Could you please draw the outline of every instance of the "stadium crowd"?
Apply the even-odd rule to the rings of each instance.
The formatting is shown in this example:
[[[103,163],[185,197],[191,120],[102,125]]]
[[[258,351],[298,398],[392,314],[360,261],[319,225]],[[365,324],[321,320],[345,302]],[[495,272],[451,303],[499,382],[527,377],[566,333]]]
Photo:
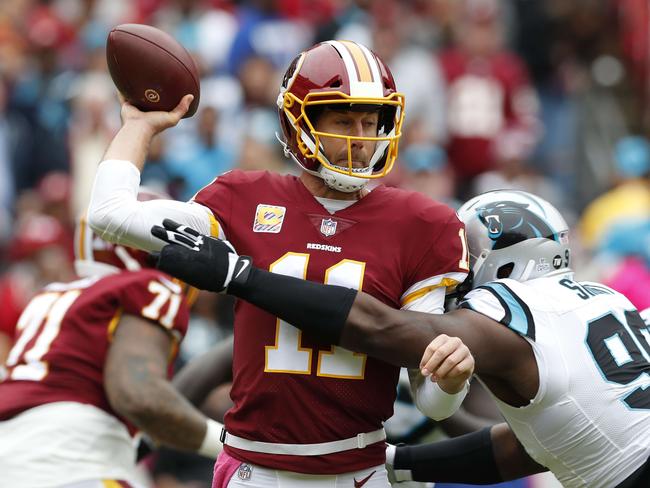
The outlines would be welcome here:
[[[380,183],[417,191],[455,207],[476,194],[500,187],[534,192],[559,208],[570,223],[577,277],[601,281],[625,294],[639,310],[650,307],[650,43],[650,8],[643,0],[581,0],[577,2],[508,0],[5,0],[0,3],[0,317],[0,365],[11,347],[19,314],[36,292],[47,283],[73,280],[74,226],[87,207],[95,171],[110,140],[120,127],[120,106],[104,60],[108,31],[119,23],[146,23],[168,31],[193,54],[202,76],[199,112],[153,140],[141,183],[185,202],[218,175],[233,168],[295,173],[298,167],[285,158],[278,143],[277,90],[283,72],[298,52],[326,39],[351,39],[371,47],[391,66],[399,90],[405,94],[407,115],[396,169]],[[179,354],[179,366],[231,334],[232,298],[201,292],[192,310],[188,332]],[[211,463],[185,455],[163,451],[147,461],[158,487],[209,486]],[[227,394],[213,397],[212,413],[219,417],[228,406]]]

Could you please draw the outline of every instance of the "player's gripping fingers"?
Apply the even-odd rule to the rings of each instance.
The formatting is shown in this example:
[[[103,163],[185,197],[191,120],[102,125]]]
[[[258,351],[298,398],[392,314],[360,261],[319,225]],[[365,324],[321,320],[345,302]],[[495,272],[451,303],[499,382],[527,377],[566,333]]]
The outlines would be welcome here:
[[[445,334],[440,334],[434,338],[425,350],[423,354],[423,358],[421,360],[420,367],[421,369],[431,356],[440,346],[446,342],[450,338]]]
[[[459,347],[452,351],[445,359],[434,374],[436,379],[454,378],[458,376],[465,376],[464,380],[470,377],[473,371],[473,358],[469,351],[469,349],[461,342]]]
[[[179,103],[170,113],[172,118],[171,122],[176,125],[186,113],[189,109],[190,105],[194,98],[194,95],[188,94],[183,97]]]
[[[469,380],[473,374],[475,365],[473,356],[470,356],[464,359],[453,368],[448,374],[447,378],[456,378],[465,380]]]
[[[454,347],[450,342],[451,338],[445,334],[441,334],[435,338],[427,347],[423,355],[420,365],[422,375],[428,376],[434,373],[447,356],[450,354]]]

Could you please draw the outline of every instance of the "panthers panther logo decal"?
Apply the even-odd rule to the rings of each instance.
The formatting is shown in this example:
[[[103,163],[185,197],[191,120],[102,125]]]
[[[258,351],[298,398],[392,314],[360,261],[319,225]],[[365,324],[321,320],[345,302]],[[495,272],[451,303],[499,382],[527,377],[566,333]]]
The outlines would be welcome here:
[[[502,201],[476,209],[479,219],[487,228],[489,238],[494,242],[493,249],[501,249],[530,238],[545,238],[558,241],[556,234],[547,223],[534,213],[528,210],[528,204],[509,201]]]

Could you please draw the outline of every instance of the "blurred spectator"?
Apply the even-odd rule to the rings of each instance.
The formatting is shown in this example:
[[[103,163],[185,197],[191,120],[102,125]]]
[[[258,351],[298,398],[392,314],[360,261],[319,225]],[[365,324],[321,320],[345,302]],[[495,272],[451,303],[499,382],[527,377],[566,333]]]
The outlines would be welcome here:
[[[604,281],[605,284],[625,295],[639,311],[650,306],[650,260],[632,256],[627,256],[618,265],[614,267],[613,271]],[[646,229],[646,254],[650,254],[648,250],[650,247],[650,234]]]
[[[415,13],[399,13],[401,7],[399,2],[382,0],[373,4],[372,39],[370,47],[391,66],[392,73],[401,92],[405,95],[408,106],[408,115],[405,119],[404,131],[408,144],[440,144],[445,142],[446,138],[445,102],[446,98],[444,76],[435,56],[431,50],[414,44],[409,36],[409,30],[414,21]]]
[[[222,8],[210,8],[209,0],[171,0],[163,4],[161,9],[153,14],[154,24],[173,35],[179,42],[195,56],[200,72],[206,74],[225,70],[233,41],[238,31],[237,21],[232,12]]]
[[[532,150],[539,136],[539,123],[537,118],[538,102],[535,94],[529,83],[526,68],[518,57],[504,48],[499,3],[495,0],[465,0],[462,4],[461,18],[455,33],[457,40],[456,45],[442,52],[440,58],[447,80],[447,106],[449,139],[447,147],[450,163],[458,178],[459,197],[465,198],[471,195],[472,178],[495,167],[494,143],[497,138],[507,133],[516,133]]]
[[[276,101],[280,74],[267,59],[254,55],[242,63],[238,76],[242,97],[239,105],[223,113],[223,117],[227,117],[223,122],[220,135],[227,144],[228,150],[233,152],[239,166],[248,169],[277,169],[286,171],[286,164],[281,156],[281,148],[276,139],[275,135],[279,130]],[[255,154],[259,148],[259,153]]]
[[[632,224],[641,220],[649,219],[650,213],[650,145],[646,139],[641,137],[625,137],[618,142],[615,149],[614,158],[616,165],[615,186],[610,190],[597,198],[586,207],[580,222],[580,232],[585,245],[594,251],[598,251],[604,240],[615,227],[624,224]]]
[[[159,134],[152,140],[147,157],[146,165],[141,174],[141,184],[156,191],[167,194],[174,199],[180,199],[180,195],[183,191],[185,185],[183,181],[175,179],[171,172],[166,160],[165,151],[165,145],[166,139]]]
[[[454,175],[446,160],[446,155],[440,146],[430,143],[409,144],[400,156],[400,163],[396,170],[401,180],[396,185],[402,188],[419,192],[435,200],[444,202],[456,209],[461,205],[454,197]]]
[[[250,57],[255,56],[265,59],[276,69],[283,70],[287,67],[295,56],[309,46],[312,42],[313,34],[311,27],[305,22],[298,19],[290,20],[281,16],[279,12],[280,0],[251,0],[241,5],[238,12],[239,29],[234,38],[229,56],[228,71],[234,75],[240,73],[242,66]],[[277,86],[273,83],[269,82],[269,86]]]
[[[75,74],[65,67],[61,58],[65,49],[74,38],[74,31],[59,18],[55,10],[45,3],[41,3],[30,12],[26,20],[26,35],[30,49],[30,62],[15,80],[10,99],[10,105],[28,120],[30,127],[28,136],[30,153],[25,161],[16,161],[17,189],[23,189],[32,186],[46,173],[53,170],[65,170],[69,168],[67,141],[67,134],[69,111],[67,103],[68,91]]]
[[[70,168],[74,181],[72,188],[72,211],[74,216],[82,214],[87,206],[92,183],[98,162],[100,161],[104,151],[112,136],[119,126],[119,105],[117,101],[117,91],[107,72],[103,43],[102,48],[93,50],[88,56],[88,64],[86,69],[70,87],[72,113],[70,119],[69,139],[70,151]]]
[[[10,134],[11,128],[5,114],[6,91],[5,84],[0,76],[0,246],[8,239],[11,227],[10,212],[12,209],[15,196],[13,164],[10,148]]]
[[[199,110],[196,131],[196,140],[181,153],[169,153],[165,162],[166,168],[170,175],[182,180],[182,190],[173,196],[181,200],[188,200],[215,177],[230,169],[235,165],[234,156],[230,147],[225,147],[217,143],[218,127],[219,123],[217,111],[212,107],[208,106]]]
[[[478,194],[492,190],[505,189],[519,190],[530,192],[543,198],[562,210],[562,214],[566,217],[567,221],[572,222],[576,218],[570,216],[574,213],[568,208],[563,194],[556,187],[551,180],[538,173],[527,160],[531,149],[526,138],[522,139],[517,131],[501,134],[493,141],[494,169],[483,173],[476,177],[473,188],[473,193]]]
[[[21,312],[34,294],[46,284],[55,281],[70,281],[74,275],[72,268],[72,246],[65,228],[53,217],[42,214],[27,213],[16,225],[16,232],[8,248],[9,266],[0,279],[0,330],[11,336]]]
[[[43,203],[43,212],[47,215],[54,217],[61,225],[67,236],[72,236],[75,220],[70,211],[70,199],[73,186],[72,181],[68,174],[63,172],[50,172],[38,183],[37,190],[39,195]],[[72,243],[71,238],[68,242]]]

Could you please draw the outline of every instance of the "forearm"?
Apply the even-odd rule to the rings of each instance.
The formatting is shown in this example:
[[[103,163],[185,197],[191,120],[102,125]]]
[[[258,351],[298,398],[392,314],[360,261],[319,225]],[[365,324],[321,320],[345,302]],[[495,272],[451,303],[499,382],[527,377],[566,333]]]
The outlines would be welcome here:
[[[489,428],[444,441],[414,446],[398,446],[393,454],[392,465],[399,480],[411,479],[415,481],[481,484],[492,484],[546,471],[546,468],[536,463],[527,455],[507,424],[499,424]]]
[[[140,175],[136,167],[128,160],[106,160],[99,165],[91,194],[87,218],[90,226],[102,239],[150,251],[157,251],[165,244],[150,233],[152,225],[161,223],[164,218],[169,217],[209,235],[211,231],[210,211],[199,204],[160,199],[142,202],[137,199],[140,181]]]
[[[156,441],[180,449],[192,450],[211,457],[216,457],[222,446],[219,440],[220,427],[216,422],[209,420],[176,391],[167,379],[168,361],[172,340],[164,329],[134,316],[124,315],[120,321],[110,347],[104,369],[104,388],[111,407],[119,414],[130,421]]]
[[[442,316],[427,314],[420,314],[391,308],[368,294],[360,293],[356,296],[353,306],[348,315],[341,333],[340,344],[344,347],[367,354],[393,364],[413,369],[419,369],[423,353],[427,346],[438,334],[431,320],[440,320]]]
[[[322,342],[339,345],[348,349],[364,353],[396,365],[418,368],[424,350],[436,334],[427,322],[408,320],[412,313],[393,309],[366,294],[338,286],[324,285],[253,268],[243,284],[233,280],[229,287],[228,292],[257,306],[296,326]],[[419,317],[428,317],[421,313]]]
[[[494,458],[490,436],[490,428],[452,439],[438,442],[413,446],[398,446],[394,454],[393,467],[398,480],[405,480],[410,479],[423,482],[443,482],[477,484],[492,484],[504,481],[499,471]]]
[[[172,383],[177,390],[195,406],[201,405],[215,388],[231,380],[232,376],[232,351],[233,341],[231,337],[221,342],[199,357],[194,359],[185,366],[174,376]]]
[[[341,332],[357,292],[356,290],[339,286],[324,285],[288,276],[273,273],[253,267],[244,282],[240,283],[236,278],[229,284],[228,293],[244,300],[263,309],[310,334],[317,339],[327,344],[340,344]]]
[[[115,402],[123,415],[157,442],[174,448],[192,451],[198,451],[201,446],[207,431],[207,419],[185,399],[166,381],[162,380],[151,381],[143,385],[137,391],[132,391],[129,398],[118,398]]]
[[[140,172],[143,169],[151,141],[155,133],[149,125],[136,121],[125,122],[111,142],[104,156],[104,160],[122,160],[131,161]]]

